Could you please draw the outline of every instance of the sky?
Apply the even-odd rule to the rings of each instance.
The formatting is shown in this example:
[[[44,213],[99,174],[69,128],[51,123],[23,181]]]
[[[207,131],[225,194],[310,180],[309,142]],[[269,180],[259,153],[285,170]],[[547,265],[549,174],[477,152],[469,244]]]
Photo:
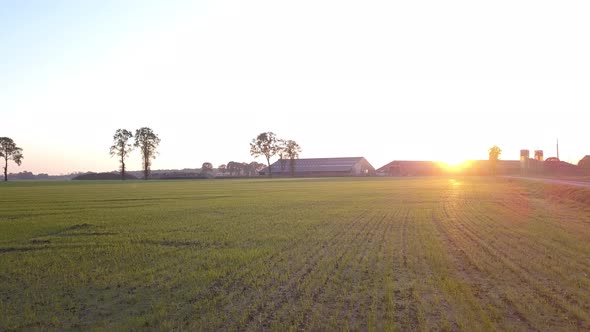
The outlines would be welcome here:
[[[248,143],[261,132],[271,131],[281,138],[296,140],[302,146],[301,158],[363,156],[377,168],[393,160],[435,160],[453,163],[469,159],[487,159],[487,149],[496,144],[502,149],[501,159],[518,159],[520,149],[543,149],[546,157],[554,156],[558,138],[561,159],[575,163],[590,151],[590,137],[587,124],[590,106],[590,1],[306,1],[180,1],[88,0],[22,1],[0,0],[0,136],[10,137],[23,149],[24,159],[21,167],[11,164],[8,171],[59,174],[82,171],[109,171],[118,169],[118,161],[108,153],[116,129],[133,130],[147,125],[162,139],[153,169],[199,168],[206,161],[216,166],[231,161],[252,161]],[[142,169],[137,150],[127,160],[127,169]]]

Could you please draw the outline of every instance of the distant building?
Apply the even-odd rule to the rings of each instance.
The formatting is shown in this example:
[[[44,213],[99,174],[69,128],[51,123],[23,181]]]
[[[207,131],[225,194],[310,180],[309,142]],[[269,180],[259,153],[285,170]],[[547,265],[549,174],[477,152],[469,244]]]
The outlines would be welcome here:
[[[578,163],[578,167],[583,169],[590,170],[590,155],[587,155],[581,159]]]
[[[294,176],[303,177],[342,176],[364,176],[375,175],[375,168],[363,157],[348,157],[346,158],[317,158],[297,159],[293,160],[293,166],[290,159],[279,160],[271,164],[272,176],[290,176],[293,170]],[[268,175],[269,171],[268,166],[260,171],[260,175]]]
[[[395,160],[377,169],[377,174],[381,175],[390,176],[426,176],[439,175],[443,173],[444,171],[441,166],[437,163],[432,161],[403,161]]]
[[[465,167],[462,172],[468,175],[488,175],[493,173],[491,161],[487,160],[472,160],[467,162]],[[522,173],[522,160],[497,160],[496,165],[495,174],[500,175],[518,175]]]

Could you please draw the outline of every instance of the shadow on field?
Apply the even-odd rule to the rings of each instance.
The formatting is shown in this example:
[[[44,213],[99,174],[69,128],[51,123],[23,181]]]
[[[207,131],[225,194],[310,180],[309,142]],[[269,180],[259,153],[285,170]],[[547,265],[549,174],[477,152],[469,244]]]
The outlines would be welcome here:
[[[138,242],[142,244],[156,245],[172,247],[183,248],[189,247],[198,248],[211,248],[210,244],[203,243],[199,241],[184,241],[162,240],[158,241],[154,240],[144,240]]]
[[[14,252],[21,252],[36,251],[41,250],[48,249],[51,247],[47,246],[44,246],[40,247],[0,247],[0,254]]]

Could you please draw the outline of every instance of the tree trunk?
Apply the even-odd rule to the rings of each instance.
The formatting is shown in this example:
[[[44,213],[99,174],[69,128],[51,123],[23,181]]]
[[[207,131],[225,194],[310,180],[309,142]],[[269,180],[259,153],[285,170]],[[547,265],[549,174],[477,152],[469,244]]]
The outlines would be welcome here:
[[[144,156],[144,180],[147,180],[149,175],[149,156]]]
[[[269,177],[272,177],[272,171],[270,163],[270,157],[265,158],[267,159],[267,161],[269,172]]]
[[[7,160],[8,160],[6,156],[5,159],[4,174],[4,180],[5,182],[9,181],[7,179]]]
[[[121,180],[125,180],[125,167],[124,156],[122,153],[121,160]]]

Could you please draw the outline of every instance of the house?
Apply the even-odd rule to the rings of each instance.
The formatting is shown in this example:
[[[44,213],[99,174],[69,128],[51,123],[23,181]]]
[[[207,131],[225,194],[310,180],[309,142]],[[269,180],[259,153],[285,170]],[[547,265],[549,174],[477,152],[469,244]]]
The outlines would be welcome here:
[[[345,158],[318,158],[296,159],[292,160],[288,159],[283,159],[277,161],[270,165],[273,176],[287,176],[310,177],[333,176],[367,176],[375,174],[375,168],[363,157],[349,157]],[[260,173],[260,175],[268,175],[269,169],[267,166]]]

